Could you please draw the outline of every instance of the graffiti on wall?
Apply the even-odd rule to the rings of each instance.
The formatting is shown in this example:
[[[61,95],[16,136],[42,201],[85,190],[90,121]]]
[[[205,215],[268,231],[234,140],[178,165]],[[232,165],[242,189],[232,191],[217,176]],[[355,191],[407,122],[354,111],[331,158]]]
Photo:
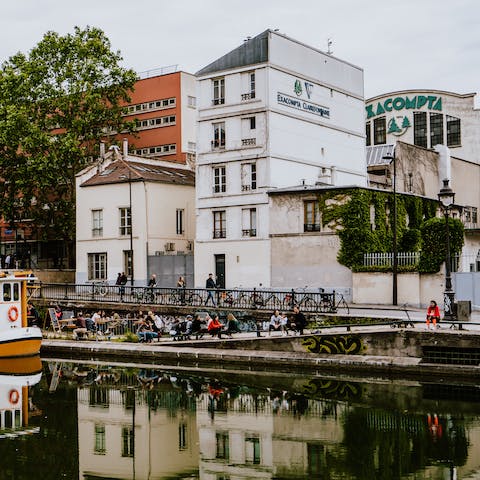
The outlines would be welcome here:
[[[341,354],[349,355],[358,354],[362,354],[366,351],[366,347],[363,343],[361,337],[357,335],[340,335],[338,336],[311,336],[304,339],[302,343],[306,350],[310,353]]]

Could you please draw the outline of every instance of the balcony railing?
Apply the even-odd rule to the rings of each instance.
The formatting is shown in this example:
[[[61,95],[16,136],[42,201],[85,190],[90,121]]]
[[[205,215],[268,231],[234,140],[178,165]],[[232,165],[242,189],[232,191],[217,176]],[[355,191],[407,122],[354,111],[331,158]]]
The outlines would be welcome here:
[[[246,139],[242,139],[242,146],[255,146],[256,144],[256,138],[248,138]]]
[[[225,98],[215,98],[212,100],[212,104],[215,105],[221,105],[225,104]]]
[[[255,93],[253,90],[252,92],[243,94],[241,94],[241,100],[243,101],[252,100],[250,99],[255,99]]]
[[[321,230],[321,226],[319,223],[315,223],[311,224],[312,223],[306,223],[308,224],[304,224],[304,232],[320,232]]]
[[[214,230],[213,233],[213,238],[216,239],[226,238],[226,230],[224,229],[220,230]]]
[[[214,150],[224,150],[225,148],[225,140],[212,140],[211,143],[211,149]]]
[[[213,186],[212,190],[214,194],[223,193],[227,192],[226,191],[226,184],[222,183],[224,184],[217,184]]]
[[[242,232],[242,236],[245,237],[256,237],[256,229],[243,229]]]

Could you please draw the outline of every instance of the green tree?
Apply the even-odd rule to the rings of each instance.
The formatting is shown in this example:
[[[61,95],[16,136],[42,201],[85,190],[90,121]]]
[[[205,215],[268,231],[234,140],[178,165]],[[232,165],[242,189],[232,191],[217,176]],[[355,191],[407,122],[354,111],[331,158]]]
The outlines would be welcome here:
[[[120,53],[112,51],[110,42],[101,29],[90,27],[83,29],[76,27],[73,33],[62,36],[54,32],[47,32],[41,41],[27,54],[17,53],[2,65],[0,71],[0,146],[2,153],[0,160],[0,176],[2,180],[0,194],[0,213],[12,226],[21,219],[28,219],[40,238],[73,240],[75,231],[75,175],[97,156],[99,142],[113,132],[132,131],[133,125],[123,120],[123,105],[130,101],[129,94],[136,80],[136,72],[122,67]]]
[[[406,115],[403,119],[402,124],[402,128],[407,128],[411,126],[410,122],[407,116]]]

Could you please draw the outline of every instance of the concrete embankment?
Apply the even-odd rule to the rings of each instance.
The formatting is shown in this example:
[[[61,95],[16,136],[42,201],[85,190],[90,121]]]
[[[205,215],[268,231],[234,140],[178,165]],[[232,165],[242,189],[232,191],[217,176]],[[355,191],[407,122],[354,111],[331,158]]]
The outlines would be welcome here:
[[[479,381],[480,335],[470,332],[431,332],[411,330],[389,330],[354,332],[349,333],[335,332],[297,337],[278,337],[213,340],[209,339],[194,341],[142,344],[100,341],[43,340],[41,356],[80,360],[87,359],[136,361],[136,362],[199,367],[204,366],[225,369],[234,365],[248,371],[290,371],[299,370],[319,375],[326,372],[347,373],[351,375],[374,375],[424,379],[439,378],[452,378],[468,382]]]

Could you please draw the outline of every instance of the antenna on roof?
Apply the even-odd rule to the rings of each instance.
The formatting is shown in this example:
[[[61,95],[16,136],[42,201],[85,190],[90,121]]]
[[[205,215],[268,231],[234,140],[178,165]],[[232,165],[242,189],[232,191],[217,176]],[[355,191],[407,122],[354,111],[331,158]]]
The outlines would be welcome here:
[[[327,53],[328,55],[332,55],[333,54],[333,50],[331,48],[333,44],[333,40],[330,38],[328,38],[327,41]]]
[[[252,37],[250,36],[248,36],[244,39],[244,43],[249,42],[247,41],[251,40]]]

